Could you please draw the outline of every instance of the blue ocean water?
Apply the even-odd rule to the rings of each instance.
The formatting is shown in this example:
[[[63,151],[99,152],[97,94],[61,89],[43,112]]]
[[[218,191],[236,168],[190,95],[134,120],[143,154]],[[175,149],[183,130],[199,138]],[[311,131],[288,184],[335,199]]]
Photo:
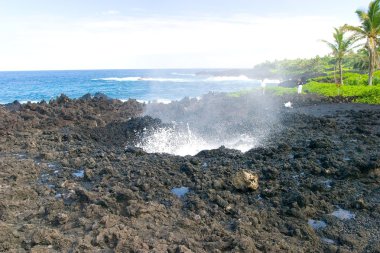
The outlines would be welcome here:
[[[198,97],[211,91],[216,92],[225,92],[236,91],[253,88],[259,86],[259,81],[250,79],[245,76],[232,76],[228,77],[224,76],[204,76],[196,75],[197,72],[205,70],[187,69],[168,69],[164,70],[90,70],[68,71],[24,71],[0,72],[0,104],[10,103],[17,99],[19,102],[48,100],[58,97],[62,92],[71,98],[78,98],[87,93],[93,94],[97,92],[102,92],[110,97],[125,100],[132,98],[145,101],[166,101],[177,100],[187,97]]]

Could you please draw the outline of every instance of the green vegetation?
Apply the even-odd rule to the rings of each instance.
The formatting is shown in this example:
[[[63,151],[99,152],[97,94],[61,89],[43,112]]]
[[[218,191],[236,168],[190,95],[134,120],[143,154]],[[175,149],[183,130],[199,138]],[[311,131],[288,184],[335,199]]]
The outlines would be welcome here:
[[[303,86],[303,93],[309,93],[316,94],[324,96],[333,96],[354,97],[354,102],[359,103],[376,104],[380,104],[380,86],[376,86],[360,85],[352,86],[348,85],[340,86],[333,83],[328,83],[310,82]],[[273,87],[268,88],[268,93],[271,93],[275,95],[296,94],[298,90],[295,88]],[[239,93],[238,92],[234,93],[234,96],[238,96],[246,94],[253,91],[246,91]]]
[[[346,97],[355,97],[355,102],[360,103],[376,104],[380,104],[380,86],[373,87],[360,85],[356,86],[352,86],[346,85],[340,87],[334,84],[328,83],[324,83],[310,82],[304,86],[304,92],[309,93],[313,93],[322,95],[327,96],[338,96],[338,95]]]
[[[296,94],[297,92],[297,88],[293,88],[277,87],[267,87],[265,91],[271,94],[278,95],[292,94]],[[255,89],[250,89],[234,92],[228,93],[228,96],[233,97],[238,97],[242,96],[255,92],[262,92],[262,89],[260,88],[253,88]]]
[[[353,35],[349,36],[345,36],[346,31],[341,28],[334,28],[335,30],[334,35],[333,33],[334,41],[332,43],[325,40],[322,40],[322,42],[326,43],[330,48],[332,50],[332,54],[336,62],[336,66],[335,64],[334,69],[338,68],[339,72],[339,81],[337,83],[336,77],[336,71],[335,71],[334,72],[334,82],[339,84],[343,85],[343,60],[348,53],[352,50],[354,46],[353,46],[356,41],[356,36]]]
[[[361,103],[380,104],[380,72],[379,68],[380,62],[379,58],[380,54],[380,0],[375,0],[370,2],[368,10],[357,10],[356,13],[361,21],[361,26],[353,26],[345,25],[340,28],[334,28],[335,32],[333,33],[334,41],[330,42],[323,40],[332,50],[331,55],[321,57],[317,56],[311,59],[301,59],[267,62],[257,65],[251,70],[247,72],[241,73],[256,79],[272,78],[276,78],[289,81],[284,82],[283,86],[295,86],[300,81],[304,82],[303,93],[312,93],[327,96],[334,96],[353,97],[355,102]],[[277,95],[292,94],[297,94],[297,88],[275,87],[267,87],[267,92]],[[230,96],[240,96],[252,92],[257,92],[257,89],[231,93]],[[354,43],[366,40],[366,42],[363,47],[355,52],[351,49],[363,45]],[[339,81],[337,80],[336,73],[337,68],[339,71]],[[346,33],[351,31],[351,35]]]
[[[334,75],[323,76],[310,79],[310,80],[307,84],[303,85],[303,93],[311,93],[326,96],[333,96],[354,97],[354,102],[361,103],[376,104],[380,104],[380,71],[374,72],[374,78],[373,80],[374,86],[368,86],[367,83],[368,79],[366,74],[352,73],[344,73],[343,77],[345,84],[344,86],[337,85],[334,81]],[[265,92],[276,95],[297,94],[297,87],[290,88],[282,87],[267,87]],[[261,92],[261,87],[256,89],[246,90],[237,92],[229,93],[229,96],[238,97],[254,92]]]
[[[344,73],[342,76],[343,80],[346,85],[367,85],[368,81],[368,76],[362,74],[349,72],[351,73]],[[309,79],[309,81],[317,82],[322,83],[335,83],[334,80],[335,79],[334,75],[328,75],[326,76],[322,76],[314,78]],[[380,71],[377,71],[374,73],[373,84],[376,85],[380,84]]]
[[[268,61],[257,65],[251,70],[247,73],[244,73],[248,76],[258,79],[270,78],[287,80],[288,79],[295,79],[304,78],[315,77],[328,74],[333,73],[335,62],[334,58],[330,56],[326,56],[322,57],[317,56],[310,59],[279,60],[271,62]],[[343,66],[347,68],[351,68],[351,66]]]
[[[365,83],[369,85],[375,85],[379,83],[378,78],[374,72],[379,68],[380,62],[379,58],[380,52],[380,0],[375,0],[370,2],[368,10],[357,10],[356,12],[361,22],[361,26],[355,26],[345,25],[340,28],[335,28],[335,32],[333,33],[334,41],[330,42],[323,40],[332,50],[331,55],[322,57],[318,56],[311,59],[279,60],[281,61],[266,62],[256,65],[252,70],[241,73],[257,79],[270,78],[276,78],[284,80],[296,80],[301,79],[303,82],[320,76],[322,80],[325,75],[327,82],[355,84],[364,84],[363,78],[355,74],[363,74],[367,71],[368,75]],[[339,71],[339,81],[334,77],[337,68]],[[352,49],[359,46],[364,46],[356,52],[352,52]],[[352,74],[349,79],[345,71]],[[359,43],[366,41],[363,45]],[[334,76],[333,80],[330,76]]]
[[[256,65],[253,69],[246,73],[239,73],[258,79],[270,78],[286,80],[291,79],[295,80],[298,79],[312,79],[317,77],[332,76],[333,78],[331,82],[335,82],[334,76],[336,63],[334,56],[317,56],[310,59],[279,60],[271,62],[266,62]],[[362,49],[355,52],[349,52],[343,59],[341,63],[343,74],[343,82],[346,72],[363,74],[368,68],[368,58],[366,54],[366,50]]]
[[[378,50],[380,31],[380,0],[370,1],[370,3],[367,11],[361,10],[357,10],[356,13],[360,20],[361,24],[359,27],[346,25],[344,27],[347,31],[351,31],[360,39],[366,39],[366,43],[365,46],[368,51],[369,60],[369,64],[368,83],[371,86],[373,82],[373,76],[375,69],[379,62],[379,57]]]

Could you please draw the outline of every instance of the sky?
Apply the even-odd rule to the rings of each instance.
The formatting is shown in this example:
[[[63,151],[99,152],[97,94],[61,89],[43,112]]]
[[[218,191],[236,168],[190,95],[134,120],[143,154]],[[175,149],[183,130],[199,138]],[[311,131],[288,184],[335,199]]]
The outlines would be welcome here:
[[[0,71],[15,70],[62,70],[85,69],[146,69],[169,68],[250,68],[259,63],[267,60],[303,58],[325,55],[329,53],[328,47],[319,41],[322,39],[332,40],[333,28],[345,24],[358,25],[358,19],[355,13],[356,9],[367,9],[369,1],[357,0],[193,0],[63,0],[0,0]]]

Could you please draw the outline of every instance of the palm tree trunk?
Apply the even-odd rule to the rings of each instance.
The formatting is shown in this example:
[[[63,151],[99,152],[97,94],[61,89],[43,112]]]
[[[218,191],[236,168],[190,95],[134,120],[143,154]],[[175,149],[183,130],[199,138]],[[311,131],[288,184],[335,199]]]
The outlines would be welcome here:
[[[339,60],[339,64],[340,78],[340,85],[343,85],[343,74],[342,63],[342,59]]]
[[[334,69],[334,80],[335,84],[337,84],[336,71],[337,62],[336,64],[335,62]]]
[[[373,81],[373,77],[375,66],[376,61],[375,56],[376,58],[376,52],[375,54],[376,47],[375,42],[373,38],[370,38],[367,43],[369,54],[369,67],[368,84],[370,86],[372,86]]]
[[[370,52],[370,56],[369,69],[368,84],[370,86],[372,86],[373,80],[374,67],[373,54],[374,53]]]

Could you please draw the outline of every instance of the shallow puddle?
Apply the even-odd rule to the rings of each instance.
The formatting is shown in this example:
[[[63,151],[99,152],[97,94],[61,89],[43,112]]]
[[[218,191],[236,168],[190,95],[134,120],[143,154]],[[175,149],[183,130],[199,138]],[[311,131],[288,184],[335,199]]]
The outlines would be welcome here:
[[[308,223],[314,230],[322,229],[328,226],[327,225],[324,221],[315,220],[311,219],[310,219],[309,218]]]
[[[331,189],[333,181],[329,179],[327,180],[322,181],[323,184],[326,189]]]
[[[174,188],[170,191],[178,197],[182,197],[189,192],[189,188],[187,187],[181,187],[177,188]]]
[[[27,159],[27,155],[23,153],[17,153],[19,154],[15,154],[17,158],[19,158],[21,160]]]
[[[78,178],[83,178],[84,176],[84,171],[83,170],[79,170],[71,174],[75,177]]]
[[[355,214],[347,210],[346,210],[339,208],[338,210],[334,211],[331,215],[335,216],[336,217],[341,220],[349,220],[355,218]]]
[[[325,237],[323,237],[321,238],[322,242],[323,242],[327,244],[337,244],[336,241],[333,240]]]

